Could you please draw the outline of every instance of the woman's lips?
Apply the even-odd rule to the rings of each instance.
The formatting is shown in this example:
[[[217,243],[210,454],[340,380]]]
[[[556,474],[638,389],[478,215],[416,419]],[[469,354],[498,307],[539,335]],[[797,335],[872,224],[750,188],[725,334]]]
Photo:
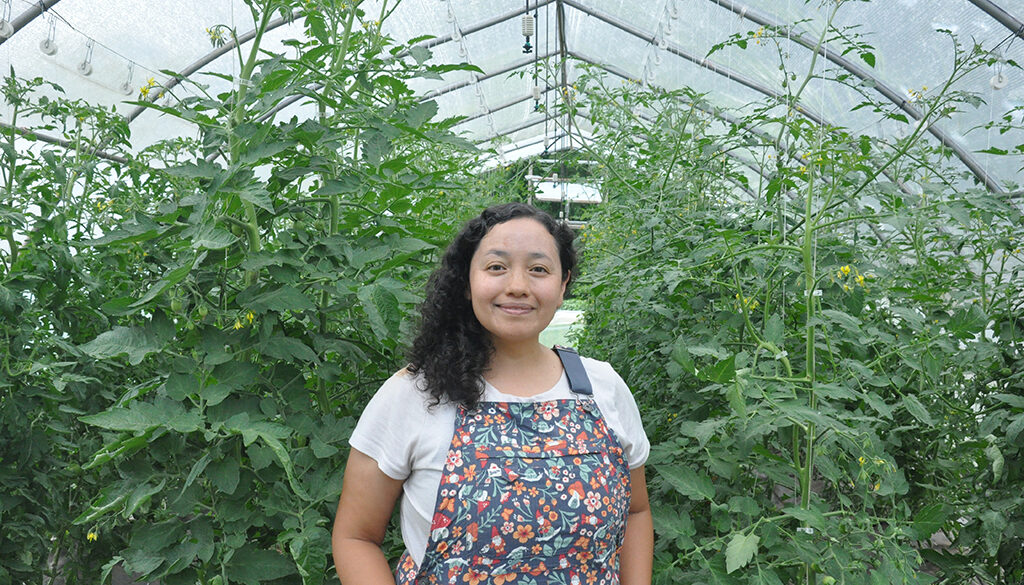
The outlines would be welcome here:
[[[531,311],[532,307],[525,305],[508,305],[502,304],[497,307],[504,312],[514,315],[520,315],[525,314]]]

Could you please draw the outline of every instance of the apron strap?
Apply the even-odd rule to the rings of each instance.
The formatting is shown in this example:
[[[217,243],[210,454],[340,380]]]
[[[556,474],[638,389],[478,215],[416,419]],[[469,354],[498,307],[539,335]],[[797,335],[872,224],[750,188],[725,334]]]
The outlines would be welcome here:
[[[591,383],[578,353],[572,348],[557,345],[552,348],[557,354],[562,363],[564,369],[572,392],[585,395],[592,395],[593,391]]]

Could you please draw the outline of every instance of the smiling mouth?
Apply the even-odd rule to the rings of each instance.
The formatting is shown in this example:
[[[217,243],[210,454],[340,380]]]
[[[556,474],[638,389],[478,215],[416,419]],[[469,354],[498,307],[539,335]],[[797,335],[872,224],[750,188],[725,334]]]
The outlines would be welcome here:
[[[525,314],[533,310],[533,308],[529,306],[521,305],[497,305],[499,309],[509,314],[518,315]]]

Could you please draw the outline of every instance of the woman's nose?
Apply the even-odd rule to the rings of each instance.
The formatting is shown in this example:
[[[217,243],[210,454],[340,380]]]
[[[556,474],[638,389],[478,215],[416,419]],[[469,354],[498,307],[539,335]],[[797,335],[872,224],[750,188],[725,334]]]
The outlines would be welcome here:
[[[509,274],[508,287],[508,291],[513,294],[521,294],[526,292],[527,288],[527,276],[524,271],[518,270],[511,270]]]

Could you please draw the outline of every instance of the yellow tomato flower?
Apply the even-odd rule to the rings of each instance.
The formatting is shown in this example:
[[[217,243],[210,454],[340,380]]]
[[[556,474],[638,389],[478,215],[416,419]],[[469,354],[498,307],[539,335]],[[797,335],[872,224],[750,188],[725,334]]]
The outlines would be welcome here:
[[[253,322],[254,318],[254,314],[252,311],[248,311],[246,315],[247,320],[250,324]]]
[[[240,322],[237,318],[233,326],[233,329],[237,330],[242,328],[245,326]]]
[[[91,531],[87,533],[87,541],[91,542],[95,542],[98,538],[98,533],[95,532],[95,531]]]
[[[851,269],[849,265],[845,265],[839,270],[845,275],[849,275],[851,271]]]
[[[866,459],[864,456],[860,456],[858,459],[858,463],[862,466],[865,464],[866,460]]]

